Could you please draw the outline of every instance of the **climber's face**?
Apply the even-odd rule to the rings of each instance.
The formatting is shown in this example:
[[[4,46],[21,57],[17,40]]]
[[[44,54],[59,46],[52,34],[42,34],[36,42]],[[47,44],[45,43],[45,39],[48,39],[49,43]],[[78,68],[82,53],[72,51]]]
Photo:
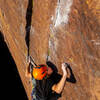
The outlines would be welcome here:
[[[49,77],[53,72],[53,71],[51,67],[48,67],[47,74]]]

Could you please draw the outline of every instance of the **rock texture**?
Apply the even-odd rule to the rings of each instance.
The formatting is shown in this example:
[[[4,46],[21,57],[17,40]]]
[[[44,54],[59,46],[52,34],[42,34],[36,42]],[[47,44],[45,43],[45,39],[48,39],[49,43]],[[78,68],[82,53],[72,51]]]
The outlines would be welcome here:
[[[76,83],[72,84],[71,82],[66,82],[66,84],[60,100],[99,100],[100,98],[100,43],[100,0],[32,0],[34,1],[28,0],[19,0],[13,1],[15,0],[10,0],[10,2],[7,0],[0,0],[0,30],[3,34],[6,42],[11,53],[15,61],[24,86],[26,90],[27,94],[30,100],[31,86],[31,85],[29,81],[30,80],[25,77],[25,69],[27,66],[26,57],[27,59],[28,49],[30,54],[33,57],[37,64],[46,63],[46,59],[48,55],[49,56],[49,60],[58,67],[58,71],[61,75],[62,74],[61,67],[61,62],[65,62],[69,63],[76,79]]]

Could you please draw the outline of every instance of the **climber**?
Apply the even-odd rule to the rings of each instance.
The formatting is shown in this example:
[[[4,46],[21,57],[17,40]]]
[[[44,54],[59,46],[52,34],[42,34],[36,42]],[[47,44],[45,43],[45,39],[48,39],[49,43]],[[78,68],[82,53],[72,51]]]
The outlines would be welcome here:
[[[53,80],[57,81],[55,79],[56,75],[55,77],[54,72],[52,68],[46,65],[41,65],[33,67],[33,68],[32,72],[29,72],[29,67],[30,67],[29,65],[26,69],[26,77],[31,78],[32,80],[33,85],[32,94],[32,100],[57,100],[58,96],[61,95],[62,91],[64,87],[67,76],[67,65],[66,63],[62,63],[62,68],[63,74],[59,82],[55,84],[53,81]]]

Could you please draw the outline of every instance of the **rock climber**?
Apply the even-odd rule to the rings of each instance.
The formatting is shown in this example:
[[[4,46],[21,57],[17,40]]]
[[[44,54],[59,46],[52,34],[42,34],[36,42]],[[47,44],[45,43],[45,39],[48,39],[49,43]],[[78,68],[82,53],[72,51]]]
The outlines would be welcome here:
[[[33,85],[32,94],[31,93],[32,97],[32,100],[57,100],[57,99],[62,92],[65,84],[68,72],[67,68],[67,64],[66,63],[62,63],[62,70],[63,74],[61,78],[58,83],[53,82],[57,80],[56,79],[55,77],[56,77],[52,68],[47,65],[41,65],[33,67],[33,69],[30,73],[29,68],[30,67],[29,65],[26,69],[26,77],[31,78],[32,80]]]

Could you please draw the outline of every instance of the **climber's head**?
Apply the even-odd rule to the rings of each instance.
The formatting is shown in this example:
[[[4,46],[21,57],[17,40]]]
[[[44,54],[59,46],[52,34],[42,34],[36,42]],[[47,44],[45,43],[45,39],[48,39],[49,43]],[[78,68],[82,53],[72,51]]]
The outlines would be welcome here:
[[[41,80],[48,76],[52,74],[53,70],[49,67],[46,66],[48,65],[40,65],[33,68],[33,73],[32,73],[34,78],[38,80]]]

